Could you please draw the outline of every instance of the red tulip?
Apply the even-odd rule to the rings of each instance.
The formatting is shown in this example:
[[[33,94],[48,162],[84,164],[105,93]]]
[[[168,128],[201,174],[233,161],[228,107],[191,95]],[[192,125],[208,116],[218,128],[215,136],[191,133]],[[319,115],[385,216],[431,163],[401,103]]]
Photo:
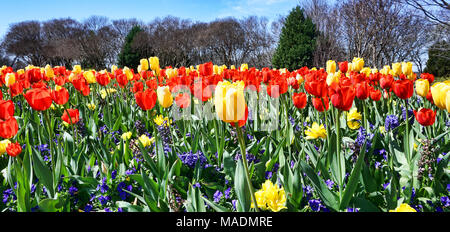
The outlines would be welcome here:
[[[135,93],[140,92],[138,91],[143,91],[144,87],[144,86],[143,82],[137,81],[133,83],[133,85],[132,92]]]
[[[98,83],[102,86],[105,86],[109,84],[110,82],[110,78],[108,74],[106,73],[96,73],[96,77],[97,83]]]
[[[15,82],[15,83],[9,86],[9,90],[12,98],[18,95],[23,93],[23,88],[21,82]]]
[[[199,66],[199,71],[201,76],[209,76],[213,74],[213,63],[211,62],[207,62],[209,63],[201,64]]]
[[[9,139],[13,137],[17,134],[18,130],[18,125],[17,120],[13,117],[9,118],[11,119],[5,121],[1,120],[0,121],[0,137],[7,139]]]
[[[413,110],[413,112],[417,121],[423,126],[430,126],[434,124],[435,120],[436,112],[431,109],[422,108],[418,111]]]
[[[431,89],[430,89],[426,97],[427,100],[433,104],[434,104],[434,101],[432,95]]]
[[[67,103],[69,99],[69,93],[67,89],[63,87],[62,86],[59,90],[55,90],[51,91],[51,95],[52,99],[55,103],[59,105],[63,105]]]
[[[413,94],[414,90],[414,85],[412,81],[407,79],[403,79],[405,80],[398,80],[394,82],[392,87],[394,92],[398,97],[402,99],[406,99],[410,98]]]
[[[16,143],[12,143],[8,144],[7,148],[6,149],[7,154],[12,157],[16,157],[18,155],[22,152],[22,148],[20,144],[17,141]]]
[[[147,110],[151,110],[155,105],[157,100],[157,96],[156,92],[152,89],[147,89],[144,91],[140,91],[135,94],[136,102],[142,110],[146,111]]]
[[[427,79],[430,85],[431,85],[431,84],[434,80],[434,75],[432,74],[426,73],[422,73],[420,77],[423,79]]]
[[[278,77],[276,78],[272,78],[267,86],[267,91],[268,95],[274,98],[277,98],[282,94],[286,93],[288,89],[288,84],[286,79],[282,77]]]
[[[390,75],[383,75],[380,79],[380,87],[383,89],[391,89],[392,85],[394,81],[394,78]]]
[[[2,100],[0,100],[0,120],[7,120],[14,116],[14,103],[10,100],[6,101]]]
[[[305,89],[309,94],[313,95],[317,98],[324,97],[327,95],[328,91],[328,87],[326,81],[326,77],[320,76],[319,75],[322,75],[316,71],[316,73],[311,73],[305,76],[305,83],[304,85]]]
[[[41,111],[47,110],[51,105],[52,103],[52,98],[48,89],[44,89],[38,88],[40,89],[34,89],[28,90],[24,96],[28,103],[34,110]]]
[[[90,91],[90,89],[89,85],[84,77],[83,77],[81,73],[79,76],[72,80],[72,83],[75,88],[76,89],[80,92],[85,96],[89,95]]]
[[[126,74],[119,74],[116,78],[117,81],[120,87],[123,88],[128,84],[128,80]]]
[[[191,99],[189,93],[180,93],[175,97],[175,101],[177,105],[181,108],[188,108],[190,105]]]
[[[381,98],[381,91],[379,90],[372,89],[370,92],[370,98],[374,101],[379,101]]]
[[[65,109],[63,116],[60,118],[64,121],[69,124],[76,124],[79,120],[79,110],[77,109],[67,109],[66,111]],[[70,115],[70,119],[69,117]]]
[[[317,111],[322,112],[326,110],[327,112],[329,108],[329,99],[326,95],[326,97],[320,98],[313,98],[312,101],[313,105]],[[325,108],[324,106],[325,103]]]
[[[339,64],[339,69],[342,73],[346,73],[348,69],[348,61],[343,61],[345,62],[341,62],[337,63]]]
[[[300,92],[302,93],[294,93],[292,97],[293,99],[293,103],[298,109],[302,109],[306,107],[307,101],[307,97],[306,93]]]
[[[367,81],[363,81],[359,83],[356,83],[355,87],[356,93],[356,97],[361,100],[364,100],[368,98],[370,93],[369,92],[369,86]]]
[[[351,108],[356,94],[352,86],[342,86],[337,89],[337,91],[332,95],[331,96],[331,100],[334,107],[343,111],[347,111]]]

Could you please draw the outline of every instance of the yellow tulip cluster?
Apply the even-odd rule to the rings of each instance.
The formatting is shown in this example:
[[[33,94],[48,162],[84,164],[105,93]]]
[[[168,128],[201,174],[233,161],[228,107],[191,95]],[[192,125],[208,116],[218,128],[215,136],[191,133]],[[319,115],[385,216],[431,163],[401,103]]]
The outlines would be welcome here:
[[[355,130],[359,129],[361,124],[362,116],[358,111],[357,113],[357,108],[352,108],[347,114],[347,124],[350,129]]]

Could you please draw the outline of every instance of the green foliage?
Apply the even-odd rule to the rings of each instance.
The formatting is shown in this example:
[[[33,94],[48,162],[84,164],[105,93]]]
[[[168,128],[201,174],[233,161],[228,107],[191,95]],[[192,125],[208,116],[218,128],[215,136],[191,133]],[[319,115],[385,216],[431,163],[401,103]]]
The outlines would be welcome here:
[[[428,53],[429,58],[427,62],[426,67],[424,70],[424,72],[433,74],[436,77],[445,77],[450,76],[450,43],[443,41],[442,42],[438,42],[434,44],[429,48]]]
[[[136,70],[137,67],[140,63],[140,59],[145,58],[144,54],[138,49],[135,48],[134,49],[132,45],[135,38],[138,34],[143,32],[143,30],[138,26],[134,26],[130,31],[126,37],[125,40],[123,47],[119,55],[118,56],[118,65],[122,68],[126,66],[130,68],[132,68]]]
[[[287,17],[283,28],[282,29],[278,46],[273,57],[272,63],[275,68],[286,68],[290,70],[295,70],[305,66],[312,66],[313,54],[315,47],[317,34],[315,28],[315,26],[310,18],[305,18],[303,11],[298,5],[290,13]]]

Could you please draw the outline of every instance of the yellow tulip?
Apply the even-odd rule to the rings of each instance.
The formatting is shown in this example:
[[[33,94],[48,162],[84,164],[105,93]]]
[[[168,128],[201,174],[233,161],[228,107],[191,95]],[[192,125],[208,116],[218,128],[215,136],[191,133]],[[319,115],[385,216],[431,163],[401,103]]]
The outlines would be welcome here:
[[[385,75],[389,75],[391,70],[389,65],[385,65],[380,71],[381,74]]]
[[[352,61],[352,71],[358,72],[361,71],[364,66],[364,62],[363,58],[355,57]]]
[[[332,85],[332,83],[339,83],[340,71],[336,73],[328,73],[327,77],[326,82],[328,86]]]
[[[248,70],[248,64],[244,63],[245,64],[241,64],[240,71],[243,71]]]
[[[431,91],[433,99],[434,102],[437,107],[441,109],[446,109],[446,96],[448,91],[449,93],[450,89],[450,85],[446,84],[442,82],[437,82],[439,83],[435,83],[431,88]]]
[[[114,72],[119,68],[115,65],[112,65],[111,68],[111,73],[114,74]]]
[[[389,212],[417,212],[416,210],[407,204],[405,203],[403,203],[394,210],[389,210]]]
[[[167,117],[162,117],[164,116],[160,115],[156,117],[155,116],[154,122],[159,126],[163,126],[167,127],[171,125],[172,121]]]
[[[51,66],[47,64],[45,67],[45,74],[48,78],[52,79],[55,75],[53,70]]]
[[[123,70],[123,72],[124,72],[126,76],[129,81],[133,79],[133,74],[129,68],[125,66]]]
[[[449,113],[450,113],[450,91],[447,91],[446,96],[446,108]]]
[[[352,108],[347,114],[347,124],[350,129],[355,130],[359,129],[361,124],[362,116],[358,111],[357,113],[357,108]]]
[[[328,60],[326,63],[326,72],[329,73],[335,73],[336,71],[336,62],[333,60]]]
[[[402,67],[401,63],[393,63],[392,66],[393,75],[395,76],[399,76],[400,75],[402,71]]]
[[[8,87],[16,82],[16,78],[14,73],[7,73],[5,77],[5,85]]]
[[[164,108],[166,108],[170,107],[173,103],[173,97],[168,86],[162,86],[164,87],[159,86],[157,89],[157,96],[159,104]]]
[[[127,133],[123,133],[121,137],[123,140],[129,140],[131,138],[132,134],[132,132],[125,132]]]
[[[21,75],[25,73],[24,69],[19,69],[17,72],[18,75]]]
[[[96,105],[93,103],[88,103],[87,106],[90,110],[94,111],[96,109]]]
[[[426,97],[429,91],[429,81],[426,79],[419,79],[415,81],[416,92],[417,94],[422,97]]]
[[[147,71],[149,68],[149,64],[148,59],[141,59],[140,62],[141,70],[143,71]]]
[[[141,142],[144,147],[145,147],[149,146],[153,144],[155,140],[153,136],[151,140],[147,135],[144,134],[139,137],[139,141]]]
[[[407,76],[411,76],[412,74],[412,63],[410,62],[402,62],[402,73],[406,75]]]
[[[231,69],[234,70],[235,69],[235,65],[231,65]]]
[[[73,71],[72,72],[76,74],[78,74],[82,72],[81,65],[76,65],[73,67]]]
[[[360,73],[362,73],[366,74],[367,77],[369,77],[372,71],[370,68],[366,67],[362,68],[364,69],[361,69]]]
[[[312,127],[307,127],[307,130],[305,130],[305,134],[308,136],[306,138],[307,140],[312,139],[316,139],[320,137],[321,138],[326,138],[327,134],[326,135],[326,130],[323,124],[319,126],[319,124],[315,122],[313,122]]]
[[[244,118],[246,105],[244,95],[244,89],[245,85],[243,81],[239,81],[232,83],[225,81],[220,81],[215,90],[214,101],[216,112],[218,116],[222,121],[231,123],[236,122]]]
[[[149,58],[150,65],[150,69],[154,71],[159,73],[160,67],[159,62],[159,58],[157,57],[153,57]]]
[[[0,156],[6,152],[7,145],[8,146],[11,142],[7,139],[5,140],[0,141]]]
[[[93,71],[85,71],[83,74],[83,75],[85,78],[88,84],[96,83],[96,79]]]
[[[255,193],[256,202],[258,207],[264,210],[270,210],[273,212],[278,212],[283,209],[286,209],[286,196],[285,191],[283,187],[279,188],[277,185],[273,184],[270,180],[266,180],[261,189]],[[255,209],[255,207],[252,201],[251,207]]]

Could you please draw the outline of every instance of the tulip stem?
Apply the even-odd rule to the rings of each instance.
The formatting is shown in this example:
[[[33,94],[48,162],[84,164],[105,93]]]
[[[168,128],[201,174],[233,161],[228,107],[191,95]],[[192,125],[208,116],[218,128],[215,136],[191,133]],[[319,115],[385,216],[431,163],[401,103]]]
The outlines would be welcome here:
[[[406,127],[406,138],[407,144],[405,144],[406,157],[409,164],[410,160],[410,154],[409,143],[412,141],[409,141],[409,123],[408,106],[407,99],[404,100],[405,106],[406,121],[405,119]]]
[[[336,126],[336,133],[337,137],[336,148],[337,160],[338,158],[339,172],[338,178],[339,184],[339,197],[340,201],[338,202],[342,202],[342,198],[343,194],[342,190],[343,180],[342,174],[343,170],[345,173],[345,168],[343,168],[343,164],[341,162],[341,147],[340,128],[340,122],[341,110],[337,109]]]
[[[254,191],[249,174],[248,166],[246,156],[246,152],[245,143],[242,131],[238,123],[235,123],[235,127],[237,132],[238,138],[240,144],[241,152],[241,156],[245,172],[248,186],[250,191],[251,197],[251,199],[255,208],[256,212],[260,212],[259,211],[257,203],[255,196]]]

